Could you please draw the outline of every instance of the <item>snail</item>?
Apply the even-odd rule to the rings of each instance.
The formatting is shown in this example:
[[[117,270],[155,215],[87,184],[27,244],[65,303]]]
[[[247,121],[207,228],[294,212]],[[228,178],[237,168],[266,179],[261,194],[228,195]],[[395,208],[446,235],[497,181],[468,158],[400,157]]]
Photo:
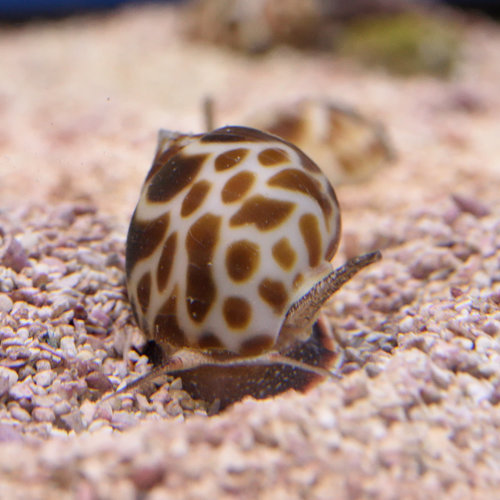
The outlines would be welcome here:
[[[160,349],[159,367],[152,374],[167,373],[181,377],[184,389],[194,397],[218,403],[221,409],[247,395],[264,398],[291,388],[303,391],[316,381],[335,375],[328,369],[335,357],[325,323],[318,319],[319,310],[332,293],[361,269],[380,258],[379,251],[352,259],[335,271],[330,262],[338,248],[340,232],[340,210],[334,190],[318,166],[298,148],[283,139],[249,127],[227,126],[206,133],[192,135],[160,130],[155,159],[143,185],[129,228],[126,245],[126,273],[128,294],[137,323],[147,339]]]
[[[280,137],[307,151],[314,151],[315,162],[322,167],[324,173],[334,185],[364,181],[392,163],[396,155],[388,133],[384,125],[350,106],[339,102],[315,98],[305,98],[298,101],[275,106],[268,106],[264,109],[255,111],[247,120],[246,124]]]

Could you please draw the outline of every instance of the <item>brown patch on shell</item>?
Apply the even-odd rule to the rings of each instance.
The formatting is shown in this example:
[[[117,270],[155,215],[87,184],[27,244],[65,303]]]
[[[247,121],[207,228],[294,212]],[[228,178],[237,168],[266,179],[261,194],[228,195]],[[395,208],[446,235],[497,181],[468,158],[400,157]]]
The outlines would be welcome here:
[[[142,221],[138,220],[135,212],[129,228],[127,237],[126,250],[126,272],[129,276],[137,262],[150,256],[156,249],[165,235],[169,225],[169,213],[165,214],[152,221]]]
[[[325,261],[326,260],[330,262],[336,253],[339,244],[340,236],[339,238],[340,229],[339,229],[336,234],[332,237],[328,244],[324,254]]]
[[[173,143],[169,148],[155,156],[153,163],[146,177],[145,182],[146,183],[155,175],[161,167],[167,163],[169,159],[179,152],[183,147],[179,144]]]
[[[315,215],[308,213],[301,216],[299,223],[299,227],[306,247],[308,252],[309,260],[309,267],[317,267],[321,261],[322,253],[321,254],[322,242],[321,234],[317,217]]]
[[[268,167],[273,167],[285,163],[289,163],[290,159],[287,151],[281,148],[268,148],[258,153],[258,159],[261,165]]]
[[[201,335],[198,341],[198,346],[202,349],[224,349],[224,345],[220,339],[214,334],[209,332],[206,332]]]
[[[247,300],[241,297],[229,297],[224,300],[223,307],[223,312],[224,318],[228,326],[233,329],[237,329],[241,330],[245,328],[251,320],[252,310],[251,306]]]
[[[332,186],[328,182],[327,188],[328,190],[329,198],[334,201],[334,205],[337,209],[335,212],[335,227],[336,229],[327,245],[325,252],[324,257],[329,262],[334,256],[337,250],[340,241],[341,227],[341,218],[340,211],[338,208],[338,203],[335,193]]]
[[[244,356],[256,356],[271,350],[275,343],[274,338],[268,335],[262,334],[260,335],[256,335],[249,339],[244,341],[240,347],[239,353]]]
[[[204,215],[194,222],[187,233],[186,242],[186,248],[188,255],[186,298],[187,308],[192,319],[197,322],[202,322],[211,307],[216,296],[216,285],[212,273],[212,260],[219,237],[219,233],[221,221],[221,217],[209,213]]]
[[[260,297],[269,305],[272,307],[275,313],[282,313],[288,301],[288,294],[285,286],[282,282],[270,279],[271,278],[265,278],[260,283],[258,289]]]
[[[290,270],[293,266],[297,258],[295,250],[292,247],[288,238],[284,237],[274,244],[272,248],[272,253],[273,257],[280,266],[282,268],[285,270]]]
[[[219,128],[201,137],[201,142],[209,143],[214,142],[218,143],[245,142],[266,142],[275,140],[275,137],[254,128],[237,126],[229,126],[227,127]]]
[[[139,281],[137,287],[137,298],[143,314],[146,314],[150,302],[151,288],[151,274],[148,272],[146,272]]]
[[[221,198],[224,203],[231,203],[239,200],[248,192],[255,180],[255,174],[248,171],[242,171],[230,178],[225,184],[221,192]]]
[[[193,182],[207,158],[209,154],[201,154],[186,156],[181,154],[177,154],[169,159],[155,174],[152,178],[147,190],[147,199],[152,202],[164,203],[172,199]]]
[[[291,144],[289,145],[295,149],[299,156],[300,157],[302,166],[307,170],[317,173],[321,172],[321,169],[317,166],[315,162],[306,155],[298,148]]]
[[[248,240],[240,240],[230,244],[226,252],[226,258],[225,263],[228,274],[232,280],[239,282],[248,280],[256,270],[259,264],[259,249],[258,245]]]
[[[157,341],[162,342],[166,342],[171,345],[177,347],[183,347],[187,346],[187,340],[177,321],[177,289],[171,294],[155,317],[154,326],[154,331],[150,332],[152,337]]]
[[[211,183],[205,180],[200,181],[195,183],[186,195],[183,201],[181,209],[181,216],[186,217],[192,214],[196,209],[200,207],[209,191],[211,186]]]
[[[238,211],[230,218],[230,226],[237,226],[245,224],[255,224],[258,229],[262,231],[270,230],[278,226],[284,222],[293,211],[295,204],[287,201],[283,201],[265,197],[261,195],[256,195],[247,199]]]
[[[218,155],[215,159],[214,163],[216,171],[223,171],[234,167],[239,164],[245,159],[249,152],[248,148],[236,148],[222,153]]]
[[[302,284],[304,281],[304,277],[302,273],[297,273],[293,281],[293,286],[294,290],[298,289]]]
[[[286,189],[303,193],[315,199],[324,214],[325,222],[329,225],[329,217],[332,212],[332,206],[330,201],[322,191],[319,182],[307,174],[300,170],[291,168],[283,170],[276,174],[268,180],[268,185],[275,187],[280,187]],[[334,198],[334,202],[336,203],[336,198]]]
[[[162,292],[164,289],[168,280],[174,260],[176,248],[177,238],[177,233],[175,232],[170,234],[165,243],[158,263],[157,272],[157,283],[159,291]]]

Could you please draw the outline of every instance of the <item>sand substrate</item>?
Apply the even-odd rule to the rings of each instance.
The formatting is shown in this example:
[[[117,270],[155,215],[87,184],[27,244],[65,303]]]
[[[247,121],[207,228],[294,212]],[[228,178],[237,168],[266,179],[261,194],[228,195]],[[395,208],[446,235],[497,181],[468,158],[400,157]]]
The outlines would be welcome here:
[[[370,71],[326,54],[302,54],[282,49],[256,59],[183,41],[177,14],[167,7],[152,7],[94,17],[0,29],[0,252],[0,490],[2,498],[154,499],[167,498],[304,498],[313,499],[494,498],[500,496],[500,96],[500,31],[486,22],[472,23],[464,31],[464,50],[456,75],[449,82],[420,77],[405,80]],[[146,357],[129,348],[142,342],[125,295],[124,244],[128,221],[153,154],[158,127],[201,132],[200,102],[208,94],[216,99],[218,124],[242,123],[251,112],[306,97],[321,97],[352,105],[386,125],[398,159],[365,183],[336,188],[343,210],[343,243],[335,262],[380,247],[384,259],[366,270],[333,297],[325,311],[338,344],[336,367],[345,376],[337,382],[326,381],[304,395],[291,392],[267,401],[246,400],[213,417],[206,403],[192,400],[176,379],[146,394],[124,395],[100,404],[101,395],[149,370]]]

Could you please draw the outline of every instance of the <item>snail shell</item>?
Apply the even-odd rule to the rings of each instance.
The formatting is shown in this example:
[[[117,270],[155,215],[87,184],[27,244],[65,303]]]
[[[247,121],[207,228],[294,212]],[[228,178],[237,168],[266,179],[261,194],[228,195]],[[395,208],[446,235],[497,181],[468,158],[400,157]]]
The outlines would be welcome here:
[[[314,158],[333,185],[365,181],[390,164],[395,159],[395,152],[391,144],[388,132],[382,124],[353,108],[343,104],[326,100],[309,98],[282,106],[268,107],[264,110],[255,112],[247,121],[250,125],[278,136],[292,143],[305,151],[314,151]]]
[[[333,188],[316,164],[295,146],[277,137],[246,127],[228,126],[203,134],[189,135],[160,131],[157,152],[144,184],[129,228],[126,250],[126,268],[128,293],[137,322],[148,339],[159,344],[167,359],[175,356],[185,384],[195,396],[220,400],[223,406],[248,394],[263,397],[289,387],[304,389],[314,375],[282,363],[278,366],[258,365],[269,353],[280,353],[312,365],[326,366],[332,359],[329,341],[321,330],[313,327],[319,308],[333,290],[320,292],[322,299],[303,303],[305,298],[332,274],[331,260],[338,246],[340,229],[340,210]],[[198,356],[201,360],[190,365],[186,360]],[[292,372],[303,372],[294,382]],[[287,384],[282,384],[284,377],[292,380]]]

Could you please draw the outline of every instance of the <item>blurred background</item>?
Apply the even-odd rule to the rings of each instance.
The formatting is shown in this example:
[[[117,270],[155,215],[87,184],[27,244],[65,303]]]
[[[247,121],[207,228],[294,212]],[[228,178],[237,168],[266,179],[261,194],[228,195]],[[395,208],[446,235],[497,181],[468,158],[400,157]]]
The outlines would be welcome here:
[[[500,104],[500,39],[497,17],[498,2],[457,0],[453,2],[392,0],[203,0],[150,2],[115,0],[3,0],[0,4],[0,205],[19,205],[20,185],[35,202],[86,201],[115,214],[126,224],[154,152],[157,129],[162,128],[196,133],[227,124],[240,124],[265,129],[297,144],[325,170],[335,186],[371,182],[381,211],[412,201],[420,202],[449,187],[450,181],[443,158],[460,157],[465,179],[478,163],[484,169],[495,141],[487,142],[487,127],[496,123],[494,113]],[[364,203],[352,188],[339,191],[345,207]],[[406,183],[414,187],[401,198],[400,185]],[[441,171],[444,177],[429,185],[427,179]],[[377,186],[379,171],[384,171],[382,187]],[[454,182],[463,182],[454,165]]]
[[[38,17],[52,17],[63,16],[104,9],[110,9],[126,4],[132,4],[136,5],[153,2],[178,3],[189,1],[187,0],[26,0],[22,2],[15,0],[3,0],[0,4],[0,17],[5,20],[26,20]],[[500,7],[498,0],[431,0],[426,3],[445,3],[460,8],[484,12],[493,15],[499,15]],[[349,4],[373,4],[386,5],[400,3],[411,3],[411,0],[401,0],[394,2],[368,1],[361,2],[349,2]],[[324,4],[336,4],[340,6],[346,2],[331,0],[324,0]],[[424,0],[414,0],[414,3],[424,3]]]

